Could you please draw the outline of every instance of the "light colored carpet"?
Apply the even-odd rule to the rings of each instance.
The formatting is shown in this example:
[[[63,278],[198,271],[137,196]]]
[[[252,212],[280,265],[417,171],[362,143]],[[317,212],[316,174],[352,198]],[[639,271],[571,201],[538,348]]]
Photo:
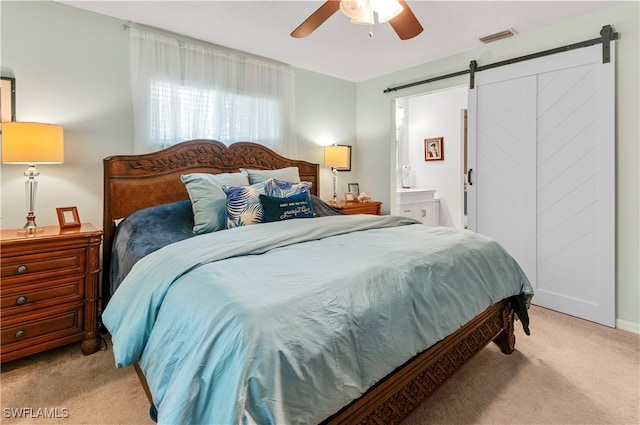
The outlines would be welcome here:
[[[405,425],[438,424],[640,424],[640,335],[605,327],[534,306],[530,311],[532,335],[527,337],[517,322],[516,352],[509,356],[501,354],[493,344],[484,349],[405,421]],[[148,415],[148,403],[133,368],[117,369],[113,366],[113,356],[110,348],[88,356],[82,355],[76,344],[1,365],[2,424],[153,424]],[[36,416],[44,410],[67,418],[48,419],[40,417],[12,418],[10,409],[31,408],[30,416]]]
[[[640,425],[640,335],[607,327],[534,306],[530,310],[531,324],[531,336],[524,335],[520,323],[516,323],[516,351],[510,355],[502,355],[495,344],[490,344],[465,366],[447,383],[428,399],[405,421],[405,425],[434,424],[597,424]]]

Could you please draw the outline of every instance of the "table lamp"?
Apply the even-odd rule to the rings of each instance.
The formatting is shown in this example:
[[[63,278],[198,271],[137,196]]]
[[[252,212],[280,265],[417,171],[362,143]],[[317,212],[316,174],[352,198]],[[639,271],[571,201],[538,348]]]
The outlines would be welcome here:
[[[324,156],[325,166],[331,167],[333,176],[333,197],[331,201],[334,205],[338,202],[336,190],[338,171],[350,171],[351,159],[351,147],[342,145],[332,145],[330,146],[325,146],[324,151]]]
[[[27,212],[26,223],[23,228],[18,230],[18,234],[32,235],[44,229],[37,226],[34,213],[37,184],[36,178],[39,174],[34,164],[58,164],[64,162],[64,151],[63,130],[61,126],[49,124],[26,122],[4,122],[2,126],[2,162],[6,164],[27,164],[29,168],[23,173],[27,178],[25,185],[26,204]]]

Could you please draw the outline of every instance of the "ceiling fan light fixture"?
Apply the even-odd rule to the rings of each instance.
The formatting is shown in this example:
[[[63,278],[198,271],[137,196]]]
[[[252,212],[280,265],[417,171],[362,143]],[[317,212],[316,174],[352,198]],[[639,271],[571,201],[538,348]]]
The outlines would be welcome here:
[[[385,23],[397,16],[404,10],[403,6],[396,0],[340,0],[340,9],[344,15],[350,18],[350,22],[356,24],[371,24],[375,24],[374,11],[377,16],[377,23]]]
[[[378,19],[378,23],[385,23],[389,21],[399,15],[404,9],[402,5],[396,0],[370,0],[370,7],[376,12]]]
[[[369,4],[369,0],[340,0],[340,11],[346,16],[350,18],[350,22],[354,24],[373,24],[374,22],[373,12]]]
[[[376,14],[379,23],[388,23],[401,40],[407,40],[415,37],[422,33],[423,28],[405,0],[327,0],[292,32],[291,36],[295,38],[307,37],[335,13],[339,10],[346,16],[350,18],[351,23],[356,23],[373,25]],[[373,29],[368,33],[371,37]]]

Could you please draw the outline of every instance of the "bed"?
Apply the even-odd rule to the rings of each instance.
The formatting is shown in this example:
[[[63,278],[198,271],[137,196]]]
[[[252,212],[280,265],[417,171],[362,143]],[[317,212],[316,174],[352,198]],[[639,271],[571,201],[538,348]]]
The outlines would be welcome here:
[[[399,423],[485,345],[493,341],[507,354],[515,348],[514,322],[517,315],[528,335],[527,306],[534,292],[516,262],[496,242],[468,231],[428,227],[409,219],[391,216],[347,216],[333,210],[318,199],[319,165],[285,158],[263,146],[245,142],[226,146],[216,141],[193,140],[150,154],[108,157],[104,161],[104,239],[102,297],[102,320],[111,334],[117,367],[134,365],[158,423]],[[144,229],[127,240],[144,240],[144,235],[161,236],[168,232],[161,227],[147,227],[150,211],[165,222],[198,221],[193,194],[187,190],[183,176],[199,174],[224,175],[249,170],[267,175],[294,168],[306,186],[315,217],[279,220],[192,235],[187,231],[159,248],[146,248],[125,266],[118,266],[122,244],[117,237],[136,216]]]

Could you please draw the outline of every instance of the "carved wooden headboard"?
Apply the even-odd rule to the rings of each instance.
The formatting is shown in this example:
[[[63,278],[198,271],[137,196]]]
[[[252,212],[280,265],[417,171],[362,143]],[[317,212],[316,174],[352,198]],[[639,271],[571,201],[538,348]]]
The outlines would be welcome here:
[[[103,159],[104,173],[103,228],[104,232],[102,291],[102,308],[108,303],[110,283],[109,274],[112,244],[115,231],[114,220],[122,218],[140,209],[190,198],[180,177],[183,174],[198,172],[216,174],[232,172],[238,172],[240,168],[259,169],[276,169],[294,166],[298,167],[301,180],[312,182],[311,193],[315,195],[319,194],[319,165],[303,161],[290,159],[283,157],[264,146],[248,142],[235,143],[227,147],[223,143],[212,140],[194,140],[183,142],[163,150],[147,154],[111,156]]]

